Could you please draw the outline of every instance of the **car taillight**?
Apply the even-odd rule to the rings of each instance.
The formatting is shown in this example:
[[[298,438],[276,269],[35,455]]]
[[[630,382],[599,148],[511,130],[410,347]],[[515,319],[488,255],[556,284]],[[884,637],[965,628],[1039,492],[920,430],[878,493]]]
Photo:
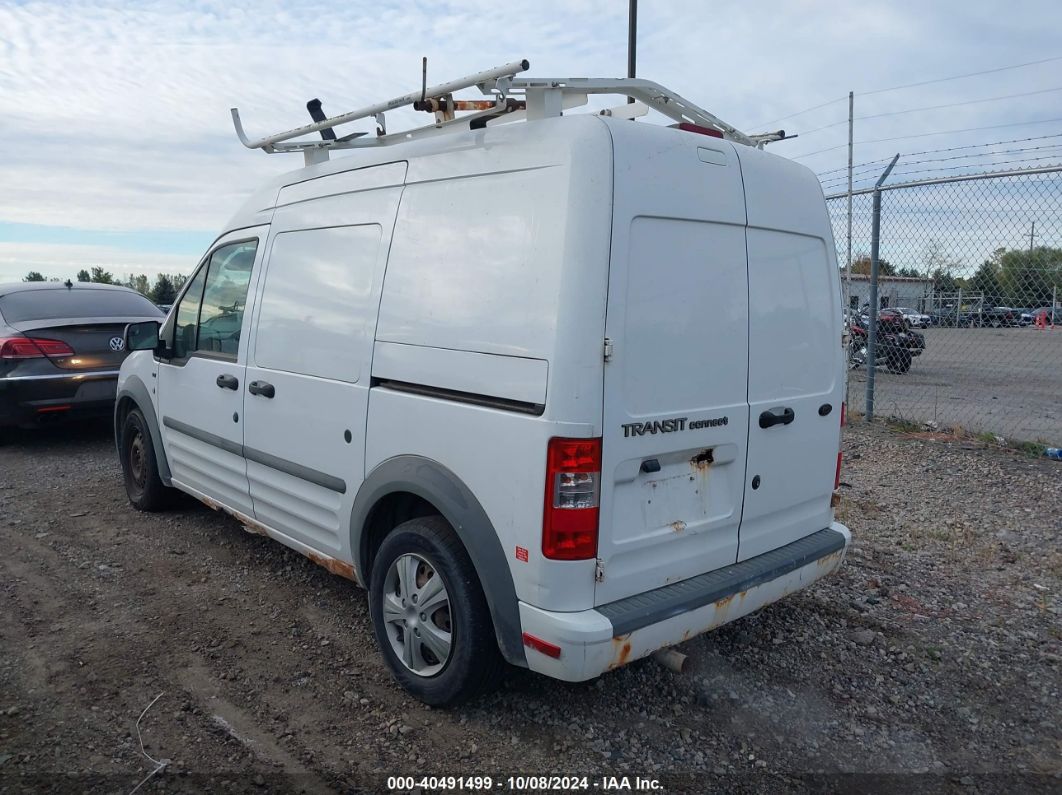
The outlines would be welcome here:
[[[601,438],[577,439],[553,438],[548,442],[542,545],[543,554],[547,558],[557,560],[582,560],[596,557],[597,551],[601,466]]]
[[[73,355],[73,351],[66,343],[56,340],[38,338],[16,337],[0,338],[0,359],[24,359],[68,356]]]

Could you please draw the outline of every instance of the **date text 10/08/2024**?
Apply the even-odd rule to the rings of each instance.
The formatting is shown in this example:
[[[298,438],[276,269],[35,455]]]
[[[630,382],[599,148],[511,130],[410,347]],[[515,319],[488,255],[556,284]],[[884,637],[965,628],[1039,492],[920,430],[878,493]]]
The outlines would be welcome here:
[[[587,791],[614,792],[631,791],[663,791],[663,785],[657,779],[635,776],[604,776],[600,777],[576,776],[511,776],[503,778],[496,778],[489,776],[391,776],[387,781],[388,790],[395,791],[424,790],[429,792],[436,791],[487,791],[494,790],[515,792],[526,791],[553,791],[564,792]]]

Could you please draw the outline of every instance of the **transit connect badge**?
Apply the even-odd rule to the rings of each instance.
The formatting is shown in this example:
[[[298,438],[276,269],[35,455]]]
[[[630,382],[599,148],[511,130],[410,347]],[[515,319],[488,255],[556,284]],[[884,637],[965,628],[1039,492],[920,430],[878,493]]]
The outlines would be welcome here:
[[[706,419],[689,422],[688,417],[674,418],[643,423],[628,423],[621,426],[624,431],[624,437],[640,436],[648,434],[667,433],[705,428],[726,426],[728,422],[728,416]]]

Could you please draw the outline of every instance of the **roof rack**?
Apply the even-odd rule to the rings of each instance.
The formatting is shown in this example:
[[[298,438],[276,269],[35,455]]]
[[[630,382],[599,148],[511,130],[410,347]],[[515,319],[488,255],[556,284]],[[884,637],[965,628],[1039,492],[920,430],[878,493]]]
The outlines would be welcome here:
[[[327,160],[331,150],[382,146],[436,134],[464,125],[466,129],[479,129],[494,122],[529,120],[561,115],[564,110],[585,104],[590,94],[610,94],[628,97],[628,104],[600,111],[600,115],[627,118],[645,115],[650,107],[679,124],[690,124],[713,131],[717,135],[744,145],[762,147],[765,143],[785,139],[784,131],[754,135],[747,135],[672,91],[652,81],[630,78],[516,78],[531,67],[526,58],[431,87],[426,86],[426,57],[422,66],[422,86],[420,90],[332,117],[325,117],[318,98],[306,103],[313,123],[253,140],[248,139],[237,108],[232,108],[231,113],[237,135],[245,147],[268,152],[303,152],[307,165]],[[435,114],[435,123],[403,131],[388,133],[385,112],[408,106]],[[354,121],[372,117],[377,124],[376,137],[358,131],[337,138],[335,128]],[[488,100],[454,100],[454,92],[476,86]],[[293,140],[319,132],[321,140]]]

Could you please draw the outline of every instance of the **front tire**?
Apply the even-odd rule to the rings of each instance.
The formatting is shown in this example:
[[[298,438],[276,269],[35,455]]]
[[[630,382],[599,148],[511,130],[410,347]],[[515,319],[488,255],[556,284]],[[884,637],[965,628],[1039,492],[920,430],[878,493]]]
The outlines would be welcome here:
[[[387,664],[397,682],[420,701],[433,706],[448,706],[460,703],[496,685],[503,668],[489,609],[471,559],[449,524],[439,515],[410,520],[396,527],[383,541],[372,567],[369,594],[375,636]]]
[[[123,422],[119,449],[126,491],[130,502],[136,509],[148,512],[159,511],[169,506],[173,492],[160,479],[152,438],[143,414],[138,408],[134,408],[128,414]]]

